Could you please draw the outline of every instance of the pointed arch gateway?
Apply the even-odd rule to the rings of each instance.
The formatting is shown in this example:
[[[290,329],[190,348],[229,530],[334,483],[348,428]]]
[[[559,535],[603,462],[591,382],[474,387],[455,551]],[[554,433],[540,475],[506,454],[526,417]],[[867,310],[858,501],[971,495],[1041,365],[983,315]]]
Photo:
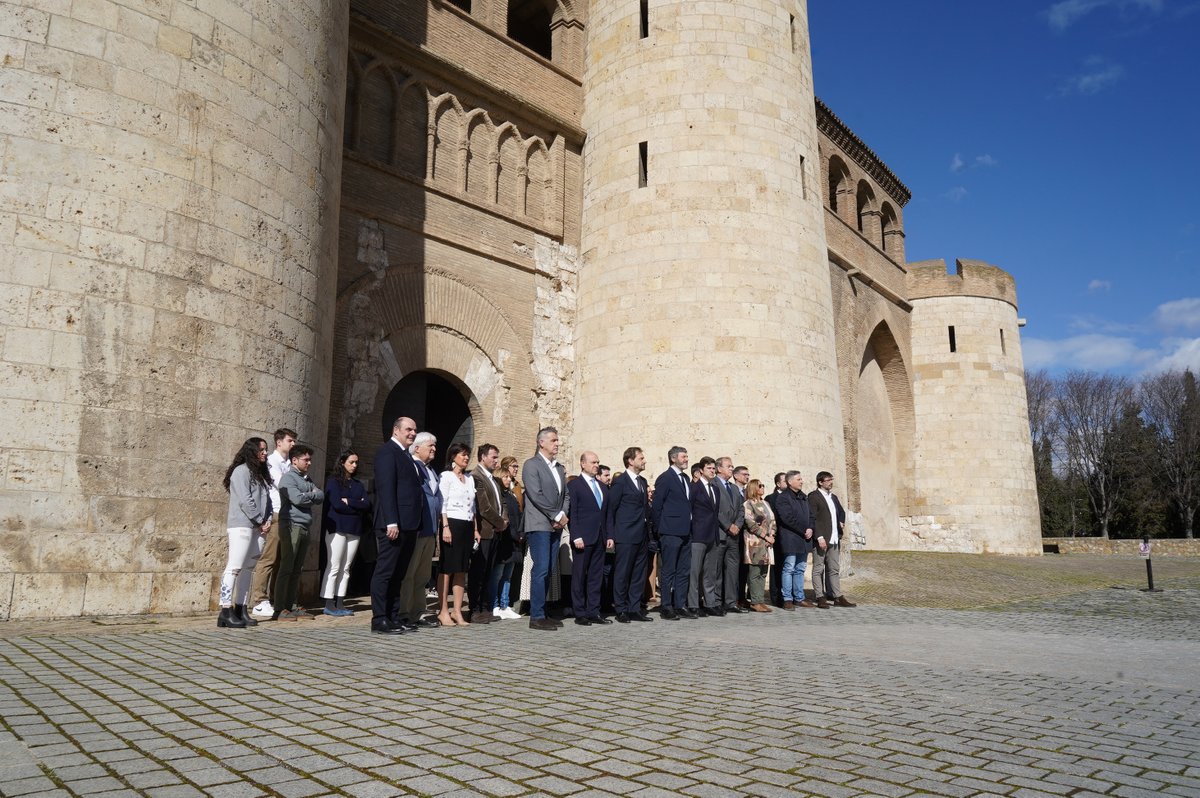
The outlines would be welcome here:
[[[873,549],[890,549],[903,548],[901,517],[910,515],[914,420],[911,382],[901,351],[888,324],[882,320],[873,330],[864,347],[860,364],[855,396],[857,490],[859,507],[867,534],[867,547]]]

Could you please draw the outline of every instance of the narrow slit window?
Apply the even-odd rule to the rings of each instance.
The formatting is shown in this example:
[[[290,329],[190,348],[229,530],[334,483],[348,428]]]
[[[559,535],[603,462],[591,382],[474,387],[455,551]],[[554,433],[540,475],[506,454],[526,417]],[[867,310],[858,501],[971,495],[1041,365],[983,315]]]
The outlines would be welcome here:
[[[1006,350],[1005,331],[1002,329],[1000,329],[1000,339],[1002,354],[1006,354]]]
[[[789,15],[789,26],[790,42],[792,51],[795,52],[797,48],[796,26],[795,17],[794,15]]]
[[[648,38],[649,32],[648,0],[639,0],[639,36],[642,40]]]
[[[955,326],[948,326],[949,349],[951,353],[955,353],[957,350]]]
[[[800,156],[800,178],[802,193],[802,199],[807,199],[806,170],[806,164],[804,156]]]
[[[638,143],[638,187],[646,187],[648,184],[648,142],[644,141]]]

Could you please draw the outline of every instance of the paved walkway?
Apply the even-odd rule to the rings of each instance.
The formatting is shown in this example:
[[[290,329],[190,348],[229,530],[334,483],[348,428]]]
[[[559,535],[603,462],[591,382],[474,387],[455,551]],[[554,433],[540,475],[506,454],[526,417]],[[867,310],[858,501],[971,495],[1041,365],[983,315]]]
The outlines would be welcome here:
[[[210,617],[161,628],[47,625],[35,630],[10,627],[0,644],[0,794],[7,796],[346,796],[435,795],[710,796],[995,795],[1018,796],[1200,796],[1200,564],[1182,562],[1161,595],[1087,585],[1042,598],[967,610],[890,605],[598,628],[569,626],[555,633],[531,632],[523,621],[394,637],[370,636],[362,619],[265,624],[251,630],[216,630]],[[860,573],[883,567],[888,558],[862,557]],[[851,580],[872,594],[868,577]]]

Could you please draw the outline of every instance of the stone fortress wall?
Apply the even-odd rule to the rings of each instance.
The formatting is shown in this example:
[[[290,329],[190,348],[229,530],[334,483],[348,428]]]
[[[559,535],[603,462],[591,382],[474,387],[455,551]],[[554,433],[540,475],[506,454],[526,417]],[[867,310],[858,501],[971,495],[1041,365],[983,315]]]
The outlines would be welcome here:
[[[0,618],[205,610],[213,604],[225,555],[223,471],[241,440],[286,425],[317,446],[316,474],[347,445],[363,455],[363,476],[410,379],[425,375],[451,385],[466,414],[460,434],[525,458],[539,425],[559,426],[569,468],[585,447],[616,468],[625,445],[645,446],[653,472],[665,466],[665,447],[682,441],[694,454],[730,454],[762,476],[784,467],[830,468],[871,547],[1037,552],[1041,547],[998,510],[1030,495],[1033,468],[1019,459],[1025,411],[1014,297],[972,286],[1004,284],[1006,274],[965,266],[962,278],[905,263],[903,211],[909,192],[874,153],[814,97],[804,0],[727,0],[714,4],[648,3],[644,27],[638,3],[524,0],[229,2],[225,0],[21,0],[0,24],[0,238],[0,406],[11,421],[0,434]],[[983,418],[1002,427],[970,439],[988,465],[977,482],[958,458],[944,469],[932,444]],[[963,329],[965,351],[956,361],[939,351],[949,322]],[[957,424],[940,422],[946,407],[990,409]],[[1005,352],[983,340],[991,329],[1006,329]],[[305,577],[315,582],[316,546]]]

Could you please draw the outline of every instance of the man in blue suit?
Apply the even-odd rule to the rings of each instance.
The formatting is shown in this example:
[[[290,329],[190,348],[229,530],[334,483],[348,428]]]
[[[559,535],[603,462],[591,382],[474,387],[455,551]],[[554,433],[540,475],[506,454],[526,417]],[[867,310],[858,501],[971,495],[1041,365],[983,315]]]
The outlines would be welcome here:
[[[400,634],[417,628],[401,622],[401,584],[414,550],[417,535],[431,518],[419,467],[408,451],[417,434],[416,424],[411,418],[401,417],[394,422],[392,437],[377,450],[374,461],[375,508],[373,524],[377,543],[377,558],[371,582],[372,619],[371,632],[381,634]]]
[[[677,620],[682,617],[695,617],[686,611],[686,603],[690,565],[691,505],[691,487],[687,472],[688,460],[687,449],[675,445],[668,452],[670,467],[657,477],[651,511],[651,517],[660,539],[661,555],[660,580],[661,616],[664,620]]]
[[[717,548],[720,532],[718,521],[719,498],[715,492],[716,460],[707,456],[698,461],[699,480],[691,486],[691,554],[688,595],[688,610],[698,617],[702,614],[713,615],[723,615],[718,593],[714,585],[712,577],[717,567],[717,559],[724,554]],[[702,612],[699,606],[701,594],[705,605]]]
[[[607,511],[608,487],[598,480],[599,458],[594,452],[584,452],[580,459],[581,475],[568,484],[569,499],[572,510],[569,531],[573,549],[572,566],[572,599],[575,624],[584,626],[613,623],[600,614],[600,604],[605,552],[611,540],[608,531]]]
[[[621,623],[653,621],[642,609],[640,601],[648,563],[648,482],[641,474],[645,469],[645,454],[639,447],[630,447],[622,454],[626,470],[614,476],[608,495],[608,513],[609,533],[614,543],[613,581],[613,601],[617,621]]]

